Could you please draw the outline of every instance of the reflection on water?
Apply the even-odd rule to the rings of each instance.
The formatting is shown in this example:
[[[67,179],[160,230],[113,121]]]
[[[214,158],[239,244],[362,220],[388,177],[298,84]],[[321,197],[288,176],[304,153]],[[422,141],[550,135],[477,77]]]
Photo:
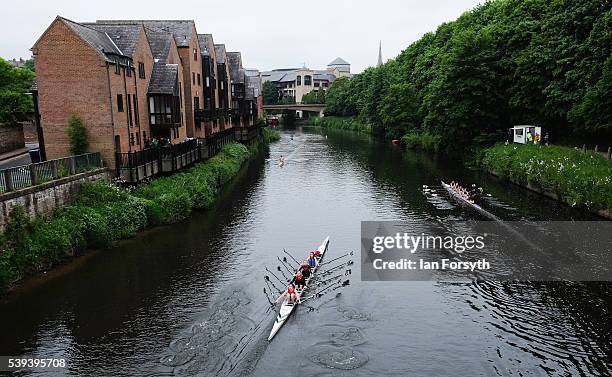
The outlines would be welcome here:
[[[85,258],[21,288],[0,304],[0,354],[66,357],[70,368],[53,373],[63,375],[351,376],[597,375],[610,375],[612,370],[611,297],[609,283],[519,283],[360,282],[360,263],[355,263],[350,287],[299,307],[270,344],[265,340],[275,316],[264,296],[263,264],[275,270],[283,248],[298,256],[317,246],[325,236],[331,235],[329,258],[360,248],[360,220],[402,220],[420,226],[428,221],[479,219],[478,215],[460,208],[441,196],[423,195],[423,185],[431,187],[452,179],[482,187],[490,196],[483,197],[483,206],[505,220],[590,220],[594,217],[446,161],[414,153],[352,133],[300,130],[284,133],[281,141],[271,147],[269,155],[252,162],[226,191],[215,209],[179,224],[149,231],[108,250],[91,253]],[[282,168],[276,163],[281,155],[286,159]]]

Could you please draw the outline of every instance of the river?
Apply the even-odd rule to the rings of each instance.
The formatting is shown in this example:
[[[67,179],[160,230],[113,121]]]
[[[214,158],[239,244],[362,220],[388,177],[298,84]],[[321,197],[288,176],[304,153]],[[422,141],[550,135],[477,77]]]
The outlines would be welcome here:
[[[306,129],[283,132],[281,141],[272,145],[269,154],[251,162],[224,192],[215,208],[178,224],[152,229],[109,249],[90,252],[42,276],[28,280],[0,303],[0,354],[66,358],[68,368],[39,373],[49,375],[117,376],[121,375],[286,376],[349,376],[610,375],[612,371],[612,325],[610,283],[515,283],[361,282],[359,276],[360,220],[402,220],[417,223],[433,220],[468,219],[474,216],[440,197],[424,196],[421,185],[436,186],[440,178],[476,182],[486,188],[488,206],[504,219],[557,220],[593,220],[592,216],[444,160],[409,152],[359,134]],[[263,293],[267,264],[275,273],[283,248],[295,255],[314,249],[328,235],[332,238],[327,259],[355,250],[350,286],[301,306],[270,343],[266,340],[275,316]],[[287,160],[283,168],[274,162],[282,155]]]

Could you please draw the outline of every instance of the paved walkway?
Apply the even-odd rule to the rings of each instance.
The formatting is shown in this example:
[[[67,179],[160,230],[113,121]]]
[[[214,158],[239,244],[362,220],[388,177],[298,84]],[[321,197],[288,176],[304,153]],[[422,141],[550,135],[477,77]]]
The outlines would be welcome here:
[[[33,149],[38,148],[38,141],[33,143],[26,143],[26,147],[11,152],[0,154],[0,169],[5,169],[20,166],[31,164],[31,160],[29,154],[29,150]]]

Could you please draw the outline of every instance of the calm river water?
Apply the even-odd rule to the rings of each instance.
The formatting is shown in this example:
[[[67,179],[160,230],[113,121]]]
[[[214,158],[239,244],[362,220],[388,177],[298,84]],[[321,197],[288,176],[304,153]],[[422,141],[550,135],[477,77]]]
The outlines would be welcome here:
[[[197,214],[183,223],[151,230],[108,250],[95,251],[27,283],[0,303],[0,354],[66,358],[69,368],[40,374],[103,376],[135,375],[272,376],[481,376],[612,375],[612,305],[609,284],[586,283],[500,283],[360,282],[360,220],[403,220],[415,223],[436,220],[475,218],[475,214],[460,210],[442,196],[424,196],[421,185],[437,186],[440,178],[478,183],[492,196],[486,198],[487,208],[506,220],[590,220],[590,216],[486,176],[428,156],[402,152],[397,148],[358,134],[301,129],[283,132],[281,141],[271,146],[269,155],[252,162],[227,189],[215,210]],[[271,343],[266,340],[275,316],[263,295],[265,264],[275,271],[283,248],[300,255],[317,247],[326,235],[332,237],[327,259],[356,250],[350,286],[299,308]],[[283,168],[274,163],[282,154],[287,160]]]

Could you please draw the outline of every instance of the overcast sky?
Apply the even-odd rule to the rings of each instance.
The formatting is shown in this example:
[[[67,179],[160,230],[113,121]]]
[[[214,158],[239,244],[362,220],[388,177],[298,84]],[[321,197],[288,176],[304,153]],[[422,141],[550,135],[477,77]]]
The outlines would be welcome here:
[[[322,69],[336,57],[341,57],[351,63],[351,70],[356,73],[376,63],[379,39],[382,43],[384,60],[397,56],[403,49],[429,31],[434,31],[440,23],[456,19],[461,14],[479,4],[483,0],[312,0],[308,1],[276,0],[148,0],[144,1],[108,0],[99,1],[78,0],[24,0],[5,2],[0,26],[0,56],[5,58],[22,57],[26,58],[31,55],[29,49],[57,15],[77,21],[93,21],[97,19],[194,19],[199,33],[212,33],[216,43],[225,43],[229,51],[241,51],[245,66],[265,70],[283,67],[300,67],[305,63],[309,68]]]

